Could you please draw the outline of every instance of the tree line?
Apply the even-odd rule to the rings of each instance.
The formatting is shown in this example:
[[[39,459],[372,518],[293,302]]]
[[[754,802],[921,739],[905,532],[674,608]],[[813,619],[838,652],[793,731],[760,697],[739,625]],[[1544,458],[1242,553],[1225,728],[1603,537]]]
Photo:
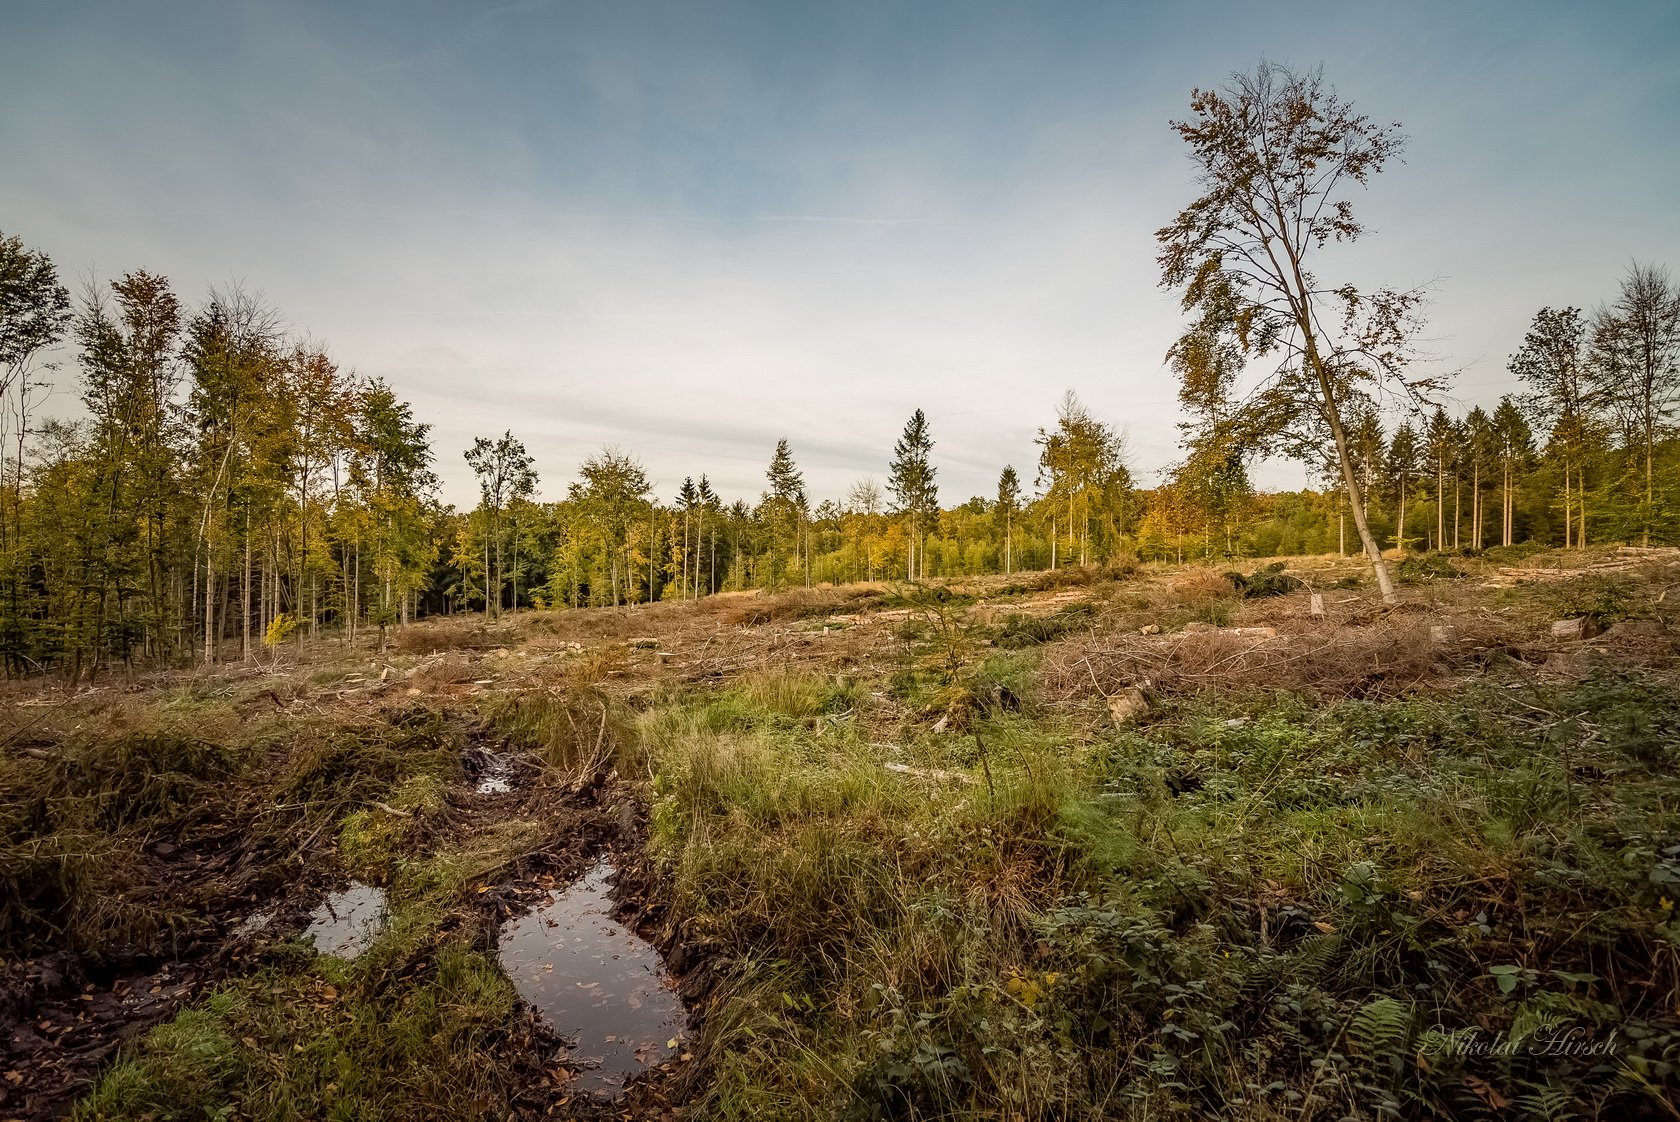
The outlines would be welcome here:
[[[320,342],[286,331],[278,311],[239,288],[214,292],[196,309],[185,306],[164,277],[138,270],[71,298],[46,256],[0,234],[0,408],[8,448],[0,495],[0,639],[9,673],[60,667],[76,678],[109,664],[221,659],[231,646],[241,656],[332,627],[352,639],[362,627],[388,628],[412,614],[437,552],[429,430],[383,381],[344,370]],[[51,349],[63,339],[75,350],[85,417],[76,421],[37,417]]]
[[[70,297],[47,255],[0,233],[0,639],[8,674],[55,669],[79,678],[108,665],[244,659],[326,631],[347,641],[431,613],[628,604],[802,584],[956,576],[1132,561],[1364,551],[1385,599],[1394,597],[1386,559],[1405,551],[1679,540],[1680,289],[1661,266],[1636,262],[1592,313],[1567,303],[1540,309],[1507,365],[1517,388],[1490,410],[1447,411],[1447,377],[1418,370],[1411,344],[1421,323],[1422,293],[1358,289],[1315,272],[1326,245],[1362,237],[1347,189],[1366,185],[1402,147],[1397,127],[1375,125],[1312,73],[1264,63],[1217,90],[1194,91],[1191,118],[1172,124],[1187,144],[1202,193],[1157,234],[1162,285],[1180,294],[1188,323],[1165,357],[1179,385],[1183,457],[1153,489],[1136,485],[1121,432],[1068,393],[1038,435],[1030,477],[1003,465],[995,493],[942,505],[930,417],[916,409],[892,446],[884,485],[866,477],[840,497],[812,502],[788,438],[775,444],[757,498],[724,499],[701,472],[662,495],[634,455],[609,447],[585,458],[561,498],[540,500],[534,459],[510,429],[463,452],[479,484],[479,503],[463,512],[439,502],[429,427],[382,381],[341,368],[323,343],[287,329],[278,310],[236,286],[186,307],[164,277],[139,270]],[[72,422],[40,415],[46,378],[64,352],[74,353],[85,418]],[[1314,489],[1265,495],[1251,486],[1250,466],[1264,456],[1293,456],[1317,476]]]

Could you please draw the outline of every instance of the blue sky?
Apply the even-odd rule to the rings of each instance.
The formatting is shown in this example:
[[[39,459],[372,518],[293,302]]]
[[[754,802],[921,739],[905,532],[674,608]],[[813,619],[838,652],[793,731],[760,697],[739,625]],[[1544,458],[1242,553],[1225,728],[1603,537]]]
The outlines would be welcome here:
[[[1680,4],[785,3],[90,3],[13,1],[0,44],[0,228],[51,254],[66,277],[106,279],[139,266],[167,274],[187,299],[241,279],[358,371],[387,378],[433,426],[447,499],[473,499],[462,451],[474,436],[511,428],[532,449],[550,496],[603,443],[638,453],[668,498],[684,474],[709,473],[726,495],[756,496],[776,437],[788,435],[815,497],[837,495],[861,475],[884,476],[892,439],[914,407],[929,412],[945,500],[992,491],[1006,461],[1032,476],[1033,436],[1068,387],[1129,435],[1133,468],[1146,483],[1175,456],[1175,386],[1160,361],[1181,322],[1174,298],[1158,289],[1152,233],[1192,197],[1191,170],[1167,120],[1184,113],[1190,91],[1267,58],[1314,66],[1372,117],[1403,122],[1409,150],[1357,203],[1373,235],[1322,264],[1323,275],[1433,290],[1425,349],[1436,367],[1460,371],[1455,400],[1487,404],[1509,387],[1503,365],[1538,306],[1606,300],[1630,258],[1680,265]],[[71,367],[48,411],[75,412]],[[1268,464],[1261,481],[1294,486],[1299,470]]]

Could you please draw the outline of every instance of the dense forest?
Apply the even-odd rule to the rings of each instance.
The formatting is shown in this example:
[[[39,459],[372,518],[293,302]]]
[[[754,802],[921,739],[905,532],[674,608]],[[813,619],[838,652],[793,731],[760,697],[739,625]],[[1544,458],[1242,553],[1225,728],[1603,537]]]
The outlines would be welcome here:
[[[789,439],[774,446],[759,496],[722,497],[701,470],[662,495],[633,454],[609,448],[585,457],[563,495],[542,499],[532,458],[512,431],[464,451],[480,485],[480,503],[465,512],[437,501],[433,449],[428,427],[386,382],[344,369],[322,342],[283,331],[280,311],[240,288],[213,292],[195,309],[163,277],[139,270],[72,298],[48,257],[16,237],[0,237],[0,360],[4,360],[4,469],[0,516],[0,638],[11,674],[56,669],[77,676],[116,662],[247,659],[294,636],[390,629],[420,614],[648,602],[754,587],[968,575],[1115,562],[1350,552],[1352,494],[1385,550],[1460,550],[1599,542],[1670,543],[1680,536],[1680,446],[1671,427],[1680,381],[1680,289],[1660,267],[1635,263],[1596,312],[1565,305],[1540,309],[1508,362],[1515,389],[1493,408],[1451,413],[1443,404],[1382,408],[1368,395],[1346,401],[1346,440],[1358,487],[1350,494],[1332,457],[1314,448],[1292,450],[1321,474],[1320,489],[1267,494],[1252,487],[1246,467],[1263,446],[1239,438],[1191,376],[1184,377],[1184,459],[1150,489],[1130,469],[1121,427],[1095,416],[1069,391],[1037,436],[1037,463],[1001,466],[996,493],[941,504],[932,421],[918,409],[889,451],[885,484],[863,478],[842,496],[810,496]],[[40,415],[39,397],[60,356],[74,369],[85,416],[74,422]]]

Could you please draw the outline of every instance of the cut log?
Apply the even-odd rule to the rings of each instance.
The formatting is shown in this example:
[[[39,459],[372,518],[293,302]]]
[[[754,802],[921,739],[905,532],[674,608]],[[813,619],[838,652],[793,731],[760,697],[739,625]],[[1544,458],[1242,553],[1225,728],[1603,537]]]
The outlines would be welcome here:
[[[1555,621],[1551,626],[1551,634],[1554,639],[1569,641],[1590,639],[1600,633],[1600,628],[1596,620],[1590,616],[1582,616],[1572,619]]]
[[[1122,691],[1107,698],[1107,705],[1111,715],[1116,724],[1123,727],[1132,723],[1149,711],[1149,703],[1142,690],[1134,687]]]

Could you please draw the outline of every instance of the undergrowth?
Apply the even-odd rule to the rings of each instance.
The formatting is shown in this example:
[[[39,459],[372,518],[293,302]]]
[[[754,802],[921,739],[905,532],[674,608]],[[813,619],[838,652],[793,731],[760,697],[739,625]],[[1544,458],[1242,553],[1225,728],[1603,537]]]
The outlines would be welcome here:
[[[351,725],[270,720],[251,725],[231,744],[212,743],[193,734],[205,715],[194,713],[115,732],[72,734],[49,750],[0,762],[0,951],[26,955],[50,949],[107,956],[143,954],[184,933],[201,929],[225,903],[226,887],[215,873],[241,859],[256,870],[240,882],[250,892],[276,886],[296,871],[278,867],[321,840],[340,822],[353,849],[360,845],[362,864],[382,864],[441,803],[441,784],[460,773],[459,723],[433,710],[415,709],[386,722]],[[201,876],[172,875],[184,853],[211,863]],[[156,856],[160,842],[174,854],[168,862]]]
[[[1604,673],[1572,689],[1545,693],[1480,686],[1450,698],[1314,706],[1289,694],[1204,695],[1171,702],[1143,727],[1093,737],[1048,718],[983,713],[968,732],[939,734],[902,718],[796,719],[755,701],[756,689],[729,689],[652,710],[641,723],[657,772],[651,842],[689,933],[733,962],[730,991],[707,1044],[715,1078],[702,1109],[708,1118],[961,1117],[1025,1118],[1658,1117],[1675,1088],[1677,960],[1680,839],[1672,818],[1680,701],[1667,686]]]

